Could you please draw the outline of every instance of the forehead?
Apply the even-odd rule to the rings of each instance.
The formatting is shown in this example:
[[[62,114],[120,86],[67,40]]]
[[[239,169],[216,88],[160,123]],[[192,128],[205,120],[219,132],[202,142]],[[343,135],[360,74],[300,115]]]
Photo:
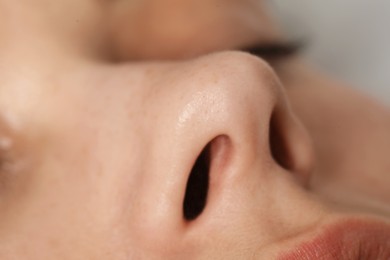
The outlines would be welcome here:
[[[143,59],[148,58],[179,58],[198,54],[209,51],[224,49],[260,41],[269,41],[279,37],[279,32],[268,12],[264,1],[252,0],[150,0],[139,1],[120,1],[112,6],[111,13],[111,25],[112,38],[120,55],[129,58]]]

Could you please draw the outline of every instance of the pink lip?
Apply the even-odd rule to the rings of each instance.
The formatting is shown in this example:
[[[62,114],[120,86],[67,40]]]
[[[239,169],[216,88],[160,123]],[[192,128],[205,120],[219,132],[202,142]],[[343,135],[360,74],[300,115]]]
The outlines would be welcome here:
[[[311,259],[328,260],[328,259],[347,260],[363,259],[390,260],[390,226],[376,221],[369,221],[350,219],[337,222],[325,227],[321,233],[313,239],[303,243],[289,252],[283,254],[279,256],[278,260],[307,260]]]

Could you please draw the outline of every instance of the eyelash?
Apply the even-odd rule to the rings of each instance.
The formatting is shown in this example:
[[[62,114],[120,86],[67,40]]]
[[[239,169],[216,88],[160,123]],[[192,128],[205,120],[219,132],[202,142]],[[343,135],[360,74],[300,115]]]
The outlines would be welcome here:
[[[265,43],[257,45],[241,48],[242,51],[247,52],[258,57],[263,59],[269,62],[273,62],[288,58],[293,56],[297,54],[302,50],[303,44],[299,42],[295,42],[287,43],[282,42],[280,43]]]

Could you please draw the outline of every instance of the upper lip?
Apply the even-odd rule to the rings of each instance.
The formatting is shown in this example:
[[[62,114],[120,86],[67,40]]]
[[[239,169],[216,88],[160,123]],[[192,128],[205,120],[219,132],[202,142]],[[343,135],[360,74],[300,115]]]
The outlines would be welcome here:
[[[278,259],[282,260],[315,259],[338,259],[342,260],[363,259],[390,259],[390,223],[378,220],[353,218],[343,218],[322,226],[314,231],[315,235],[308,239],[300,243],[291,250],[281,254]]]

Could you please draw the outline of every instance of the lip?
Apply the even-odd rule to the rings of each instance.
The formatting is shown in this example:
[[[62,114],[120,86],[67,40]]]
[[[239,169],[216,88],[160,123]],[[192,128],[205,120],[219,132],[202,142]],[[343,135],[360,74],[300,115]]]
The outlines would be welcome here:
[[[347,219],[334,222],[321,228],[319,235],[300,244],[292,250],[282,254],[278,258],[279,260],[318,259],[328,260],[333,259],[343,260],[366,259],[372,259],[381,260],[390,259],[390,225],[379,221],[371,221],[355,219]]]

